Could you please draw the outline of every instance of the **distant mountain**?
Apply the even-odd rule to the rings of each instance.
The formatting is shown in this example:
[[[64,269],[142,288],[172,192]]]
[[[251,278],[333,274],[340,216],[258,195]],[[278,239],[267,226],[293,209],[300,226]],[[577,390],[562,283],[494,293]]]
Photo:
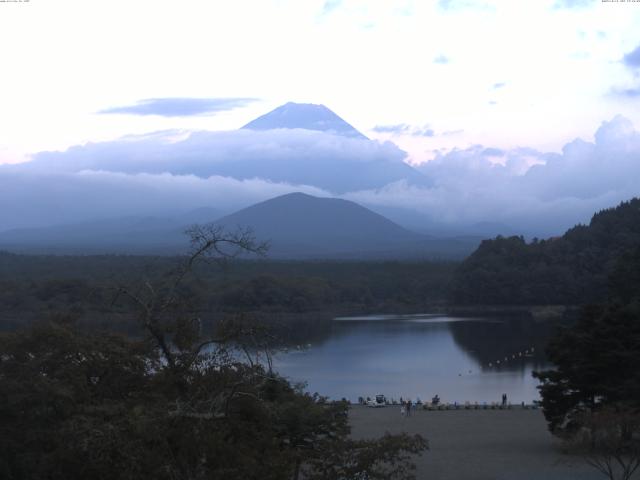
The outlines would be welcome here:
[[[535,236],[528,231],[524,232],[520,232],[509,225],[497,222],[480,222],[472,224],[465,224],[461,223],[455,224],[447,223],[433,219],[428,213],[418,211],[408,208],[366,203],[362,201],[362,205],[369,209],[414,232],[437,237],[477,237],[478,241],[499,235],[508,236],[522,233],[527,238],[531,238]]]
[[[159,253],[164,254],[175,253],[186,250],[188,246],[188,238],[184,233],[188,226],[198,223],[211,223],[221,215],[218,210],[208,207],[205,207],[186,212],[180,216],[163,218],[146,216],[133,216],[105,219],[100,219],[45,227],[16,229],[0,232],[0,249],[21,252],[56,253]]]
[[[457,271],[452,284],[453,301],[458,304],[519,304],[523,305],[544,304],[568,304],[575,305],[605,301],[608,290],[608,278],[615,266],[625,254],[640,247],[640,198],[635,198],[616,207],[596,213],[588,225],[578,225],[568,230],[563,236],[527,243],[522,236],[500,237],[482,242],[476,251],[465,260]]]
[[[96,220],[40,228],[18,229],[0,232],[0,250],[24,253],[86,254],[91,253],[172,254],[185,253],[189,245],[185,230],[194,223],[213,223],[224,225],[229,231],[241,227],[250,227],[259,241],[270,241],[271,247],[267,255],[271,258],[310,259],[409,259],[428,258],[459,259],[469,254],[478,244],[481,239],[470,237],[439,239],[407,230],[384,217],[353,202],[334,198],[320,198],[300,193],[292,193],[261,202],[215,221],[216,210],[205,208],[192,211],[177,217],[166,218],[150,217],[130,217]]]
[[[354,138],[366,139],[368,138],[324,105],[295,103],[289,102],[255,119],[244,126],[243,129],[257,130],[288,129],[298,129],[314,130]]]
[[[189,211],[179,216],[172,217],[172,220],[181,226],[199,223],[210,223],[221,217],[223,213],[219,210],[211,207],[201,207],[190,211]]]
[[[473,240],[437,239],[409,231],[378,214],[351,201],[333,198],[320,198],[300,193],[292,193],[259,203],[222,218],[216,222],[230,229],[240,226],[250,226],[258,239],[271,241],[269,256],[279,258],[460,258],[470,252],[479,243]]]

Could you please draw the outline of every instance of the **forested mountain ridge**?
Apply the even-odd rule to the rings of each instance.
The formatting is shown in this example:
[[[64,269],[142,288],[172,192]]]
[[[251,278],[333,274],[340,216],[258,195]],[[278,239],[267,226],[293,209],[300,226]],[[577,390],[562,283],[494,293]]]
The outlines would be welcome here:
[[[588,225],[577,225],[566,232],[563,236],[544,240],[535,239],[528,244],[522,236],[502,237],[483,241],[476,251],[462,263],[456,272],[451,288],[452,301],[457,304],[515,304],[522,305],[545,304],[579,304],[599,302],[606,299],[608,282],[607,278],[619,258],[630,250],[640,245],[640,198],[634,198],[613,208],[600,211],[594,215]]]

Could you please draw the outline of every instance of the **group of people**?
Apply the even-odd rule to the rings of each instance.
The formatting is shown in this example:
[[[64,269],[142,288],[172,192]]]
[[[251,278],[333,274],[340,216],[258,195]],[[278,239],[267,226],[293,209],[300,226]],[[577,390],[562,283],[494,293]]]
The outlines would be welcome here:
[[[414,405],[410,399],[404,400],[400,396],[400,404],[401,406],[400,411],[402,416],[411,416],[411,412]],[[431,402],[432,405],[435,406],[439,405],[441,401],[439,396],[437,394],[432,397]],[[506,407],[508,402],[506,393],[503,393],[501,399],[501,406]],[[360,403],[364,403],[364,399],[361,397],[359,398]],[[420,401],[418,398],[418,404]],[[369,398],[366,399],[369,401]],[[393,403],[395,404],[395,400]]]
[[[412,402],[410,399],[403,401],[401,397],[400,401],[401,405],[401,415],[404,416],[411,416]]]
[[[401,396],[400,400],[401,410],[401,416],[411,416],[411,410],[413,405],[410,399],[404,401]],[[440,404],[440,398],[437,394],[432,397],[431,403],[434,407]],[[508,402],[506,393],[503,393],[501,399],[501,406],[506,407]]]
[[[401,396],[400,401],[401,408],[400,411],[402,416],[411,416],[411,411],[413,407],[413,403],[412,403],[411,399],[403,400]],[[436,394],[432,399],[432,405],[438,405],[440,401],[439,396]],[[417,402],[420,402],[419,398]]]

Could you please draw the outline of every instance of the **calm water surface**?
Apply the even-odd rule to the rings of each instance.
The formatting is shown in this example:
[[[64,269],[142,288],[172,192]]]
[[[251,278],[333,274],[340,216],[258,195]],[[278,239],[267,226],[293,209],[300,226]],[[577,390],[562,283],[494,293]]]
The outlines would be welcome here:
[[[309,392],[317,392],[332,398],[347,398],[355,402],[359,396],[366,397],[381,393],[394,398],[404,397],[430,399],[436,392],[444,402],[490,402],[499,400],[503,392],[511,402],[531,401],[539,398],[536,381],[530,372],[548,367],[543,351],[545,343],[554,330],[554,325],[521,319],[465,319],[426,314],[422,315],[396,315],[349,317],[334,319],[329,337],[279,354],[275,357],[275,366],[279,372],[293,381],[307,381]]]

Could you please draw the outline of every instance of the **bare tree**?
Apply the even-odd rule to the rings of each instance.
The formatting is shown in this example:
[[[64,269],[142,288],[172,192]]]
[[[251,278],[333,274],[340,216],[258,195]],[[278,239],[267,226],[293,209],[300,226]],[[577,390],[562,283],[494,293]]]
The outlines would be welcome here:
[[[189,236],[191,245],[190,252],[177,268],[163,280],[155,283],[146,278],[136,286],[117,285],[112,305],[122,297],[132,303],[142,328],[150,335],[167,364],[170,368],[183,367],[189,368],[206,347],[214,343],[224,343],[233,337],[238,337],[240,332],[229,325],[220,329],[224,336],[203,339],[201,335],[201,321],[198,315],[186,315],[190,310],[181,290],[187,277],[191,273],[198,262],[205,261],[225,262],[242,254],[266,255],[269,243],[257,241],[249,228],[239,228],[234,231],[227,231],[224,227],[214,224],[192,225],[185,233]]]
[[[567,440],[571,451],[578,453],[583,457],[586,463],[597,470],[610,480],[630,480],[640,466],[640,413],[619,405],[583,413],[580,419],[583,427]]]

